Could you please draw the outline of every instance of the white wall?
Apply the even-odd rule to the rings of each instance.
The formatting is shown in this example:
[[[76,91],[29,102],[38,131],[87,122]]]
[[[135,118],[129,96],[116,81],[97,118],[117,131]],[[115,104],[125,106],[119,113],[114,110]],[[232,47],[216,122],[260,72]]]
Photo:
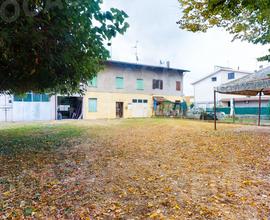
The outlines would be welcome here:
[[[8,121],[12,121],[12,112],[13,114],[12,108],[13,104],[12,106],[12,96],[6,95],[0,95],[0,122]]]
[[[214,87],[216,87],[220,86],[220,85],[234,80],[228,80],[228,73],[230,72],[234,72],[235,74],[235,79],[241,78],[247,75],[249,73],[244,72],[229,70],[220,70],[215,73],[215,74],[204,79],[200,81],[194,85],[194,92],[195,102],[198,106],[205,107],[212,107],[214,102]],[[221,99],[228,98],[238,97],[242,97],[244,96],[240,96],[221,94],[217,94],[217,101],[220,101]],[[215,82],[212,81],[212,77],[217,77],[217,81]]]
[[[55,96],[52,96],[49,102],[13,102],[13,121],[40,121],[55,120]]]
[[[13,100],[13,96],[4,95],[0,95],[0,122],[5,122],[5,121],[9,122],[24,121],[38,121],[55,120],[55,109],[56,111],[55,103],[56,97],[54,96],[50,97],[50,101],[48,102],[14,102]]]

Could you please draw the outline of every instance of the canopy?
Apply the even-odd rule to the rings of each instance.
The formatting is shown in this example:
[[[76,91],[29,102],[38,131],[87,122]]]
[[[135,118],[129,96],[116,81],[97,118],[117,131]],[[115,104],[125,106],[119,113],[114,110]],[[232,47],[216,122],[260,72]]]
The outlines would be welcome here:
[[[214,89],[214,110],[215,114],[214,121],[215,130],[217,129],[216,124],[216,93],[229,94],[241,95],[252,96],[257,96],[259,93],[258,122],[259,127],[261,124],[261,98],[262,94],[266,95],[270,95],[270,67],[266,68],[252,74],[236,80],[230,82],[222,85]]]
[[[223,84],[215,89],[217,92],[225,94],[234,94],[238,95],[255,96],[259,94],[257,93],[263,92],[265,96],[266,95],[270,95],[270,67],[263,69],[253,74],[244,77],[225,84]]]

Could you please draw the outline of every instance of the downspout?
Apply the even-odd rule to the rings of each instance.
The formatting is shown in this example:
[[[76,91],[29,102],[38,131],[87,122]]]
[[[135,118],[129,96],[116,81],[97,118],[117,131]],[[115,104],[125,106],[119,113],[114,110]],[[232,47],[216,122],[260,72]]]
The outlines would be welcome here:
[[[261,126],[261,103],[262,91],[264,90],[261,90],[259,94],[259,106],[258,119],[258,126]]]
[[[216,116],[217,116],[216,101],[216,95],[217,91],[215,89],[214,92],[214,130],[217,130],[217,120],[216,122],[217,118]]]

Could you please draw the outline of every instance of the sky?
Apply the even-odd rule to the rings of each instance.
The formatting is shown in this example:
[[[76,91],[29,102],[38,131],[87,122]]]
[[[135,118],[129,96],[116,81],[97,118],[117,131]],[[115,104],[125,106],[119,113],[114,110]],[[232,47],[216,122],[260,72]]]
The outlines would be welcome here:
[[[115,7],[125,11],[129,16],[127,21],[131,26],[124,35],[118,35],[112,42],[112,47],[108,49],[112,50],[112,59],[121,61],[136,62],[136,52],[135,45],[138,40],[137,50],[140,64],[160,65],[160,60],[165,61],[170,61],[171,67],[189,70],[190,72],[185,74],[184,81],[184,91],[185,95],[193,95],[193,88],[191,83],[213,72],[215,66],[221,66],[248,71],[258,70],[261,65],[267,66],[267,63],[257,62],[256,58],[267,54],[268,46],[255,45],[245,42],[239,40],[232,42],[233,36],[222,29],[212,29],[205,33],[193,33],[180,29],[176,23],[181,17],[181,10],[180,5],[177,0],[104,0],[103,9]]]

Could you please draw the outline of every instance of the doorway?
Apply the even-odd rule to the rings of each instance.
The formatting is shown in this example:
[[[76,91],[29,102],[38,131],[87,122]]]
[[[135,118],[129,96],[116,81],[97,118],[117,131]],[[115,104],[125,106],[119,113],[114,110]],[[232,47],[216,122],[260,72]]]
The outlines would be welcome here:
[[[123,109],[124,103],[122,102],[116,102],[116,117],[119,118],[123,118]]]
[[[82,97],[74,97],[62,96],[58,96],[57,99],[57,119],[78,119],[82,118]]]

